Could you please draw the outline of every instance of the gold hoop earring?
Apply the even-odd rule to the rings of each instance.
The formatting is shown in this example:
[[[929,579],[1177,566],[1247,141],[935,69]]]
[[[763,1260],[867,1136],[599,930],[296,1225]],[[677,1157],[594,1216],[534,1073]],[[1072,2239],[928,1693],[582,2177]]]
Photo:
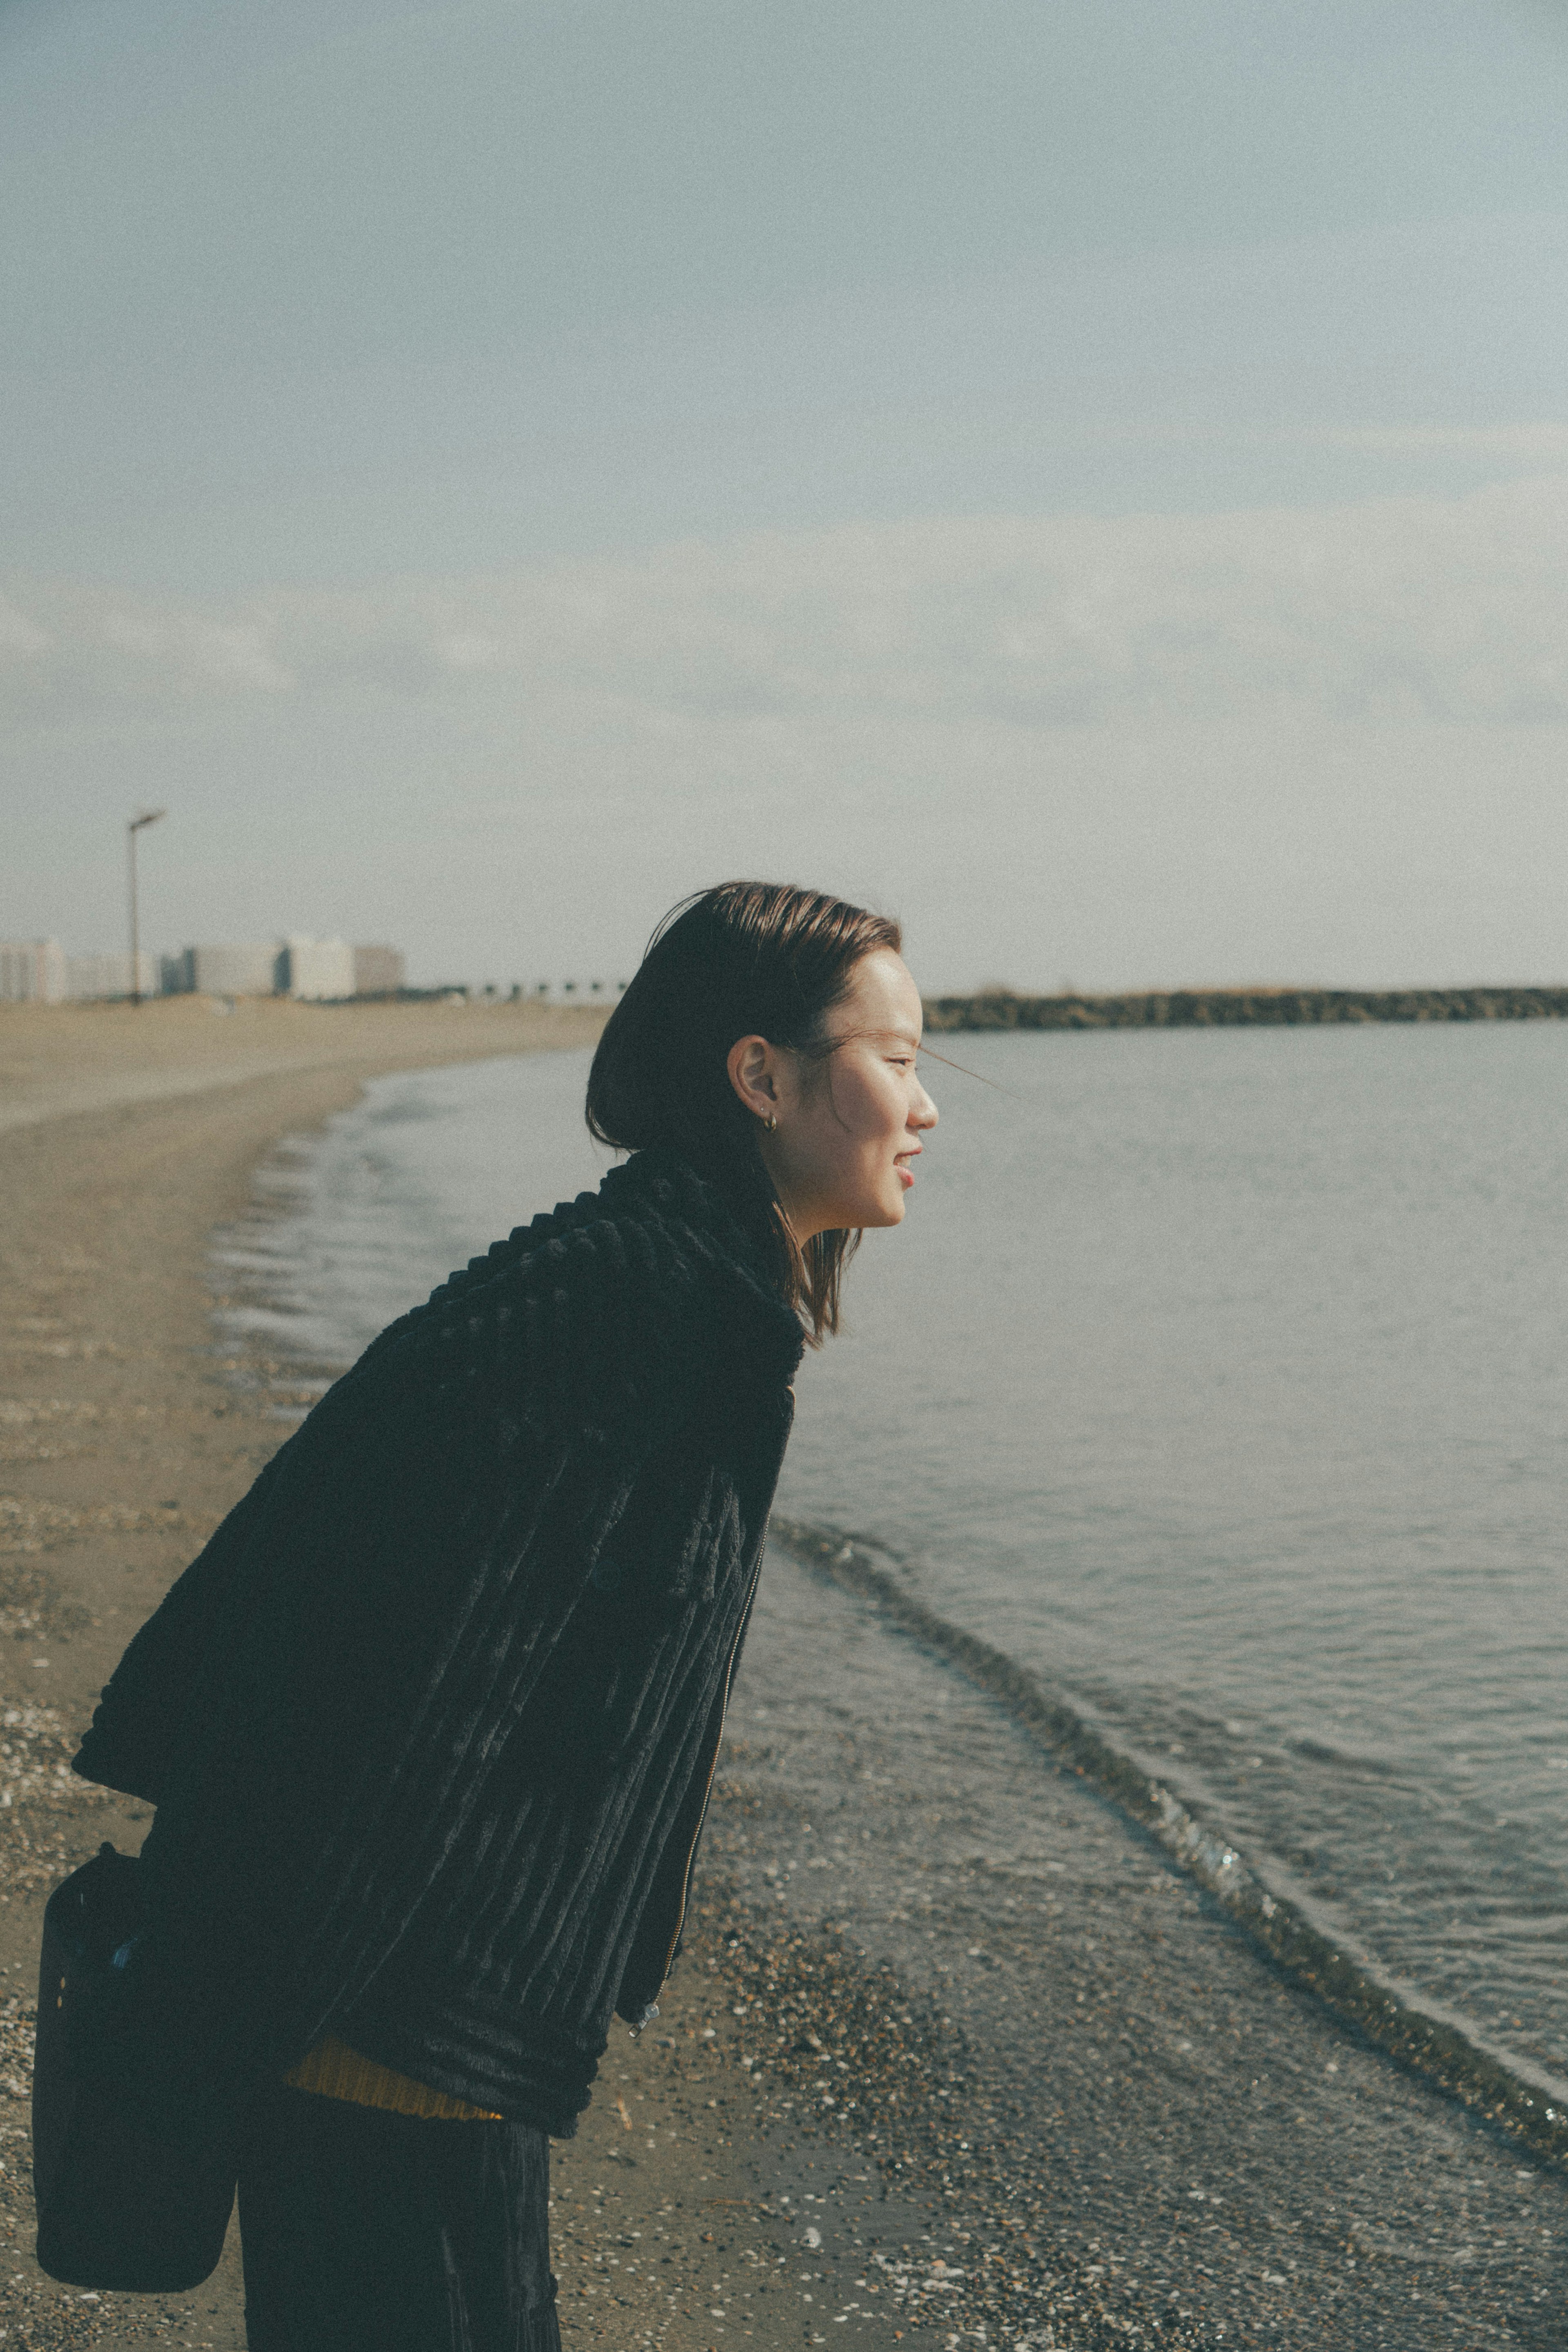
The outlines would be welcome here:
[[[767,1130],[771,1133],[777,1131],[778,1126],[778,1120],[776,1115],[769,1114],[766,1121]]]

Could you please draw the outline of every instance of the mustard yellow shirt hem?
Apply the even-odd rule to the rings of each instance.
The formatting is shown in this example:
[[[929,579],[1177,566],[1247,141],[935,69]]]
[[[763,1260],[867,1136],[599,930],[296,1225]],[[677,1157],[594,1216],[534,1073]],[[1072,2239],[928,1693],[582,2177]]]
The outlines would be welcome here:
[[[325,2037],[283,2078],[289,2086],[363,2106],[423,2119],[501,2121],[502,2116],[424,2085],[364,2057],[333,2037]]]

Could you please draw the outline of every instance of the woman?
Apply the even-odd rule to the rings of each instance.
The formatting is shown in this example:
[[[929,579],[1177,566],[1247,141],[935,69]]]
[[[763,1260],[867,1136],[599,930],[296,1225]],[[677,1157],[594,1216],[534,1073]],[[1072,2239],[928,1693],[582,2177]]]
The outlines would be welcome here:
[[[591,1132],[632,1156],[591,1193],[513,1234],[382,1334],[294,1433],[131,1646],[106,1691],[75,1769],[158,1807],[142,1854],[148,1926],[128,1951],[121,2000],[93,2062],[145,2112],[191,2129],[247,2116],[239,2180],[250,2343],[260,2352],[554,2352],[559,2342],[547,2252],[548,2136],[575,2129],[616,2011],[636,2029],[650,2017],[679,1945],[690,1874],[785,1446],[802,1344],[837,1328],[841,1271],[862,1227],[899,1223],[932,1108],[915,1068],[922,1011],[894,924],[820,893],[742,882],[701,893],[664,925],[600,1041],[588,1086]]]

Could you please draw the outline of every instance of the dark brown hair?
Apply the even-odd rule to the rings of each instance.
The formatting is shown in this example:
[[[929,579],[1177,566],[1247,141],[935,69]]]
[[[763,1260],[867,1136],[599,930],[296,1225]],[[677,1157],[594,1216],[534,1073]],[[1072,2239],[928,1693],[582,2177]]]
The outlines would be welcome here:
[[[786,885],[735,880],[695,894],[674,908],[654,931],[642,963],[602,1033],[589,1077],[585,1118],[596,1139],[625,1151],[660,1145],[676,1151],[705,1176],[720,1183],[768,1239],[784,1295],[808,1318],[813,1340],[838,1328],[841,1271],[861,1239],[859,1230],[825,1231],[800,1245],[790,1232],[760,1157],[757,1121],[736,1095],[726,1068],[729,1048],[741,1037],[758,1034],[780,1047],[823,1057],[832,1050],[824,1018],[849,992],[853,969],[867,954],[903,944],[898,922],[823,893]]]

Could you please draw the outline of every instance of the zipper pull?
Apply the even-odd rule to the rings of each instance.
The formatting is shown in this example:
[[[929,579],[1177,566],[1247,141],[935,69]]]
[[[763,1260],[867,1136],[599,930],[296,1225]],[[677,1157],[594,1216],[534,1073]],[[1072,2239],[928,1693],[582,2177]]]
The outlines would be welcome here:
[[[629,2038],[634,2042],[639,2041],[647,2025],[658,2017],[660,2013],[658,2002],[649,2002],[642,2016],[629,2028]]]

